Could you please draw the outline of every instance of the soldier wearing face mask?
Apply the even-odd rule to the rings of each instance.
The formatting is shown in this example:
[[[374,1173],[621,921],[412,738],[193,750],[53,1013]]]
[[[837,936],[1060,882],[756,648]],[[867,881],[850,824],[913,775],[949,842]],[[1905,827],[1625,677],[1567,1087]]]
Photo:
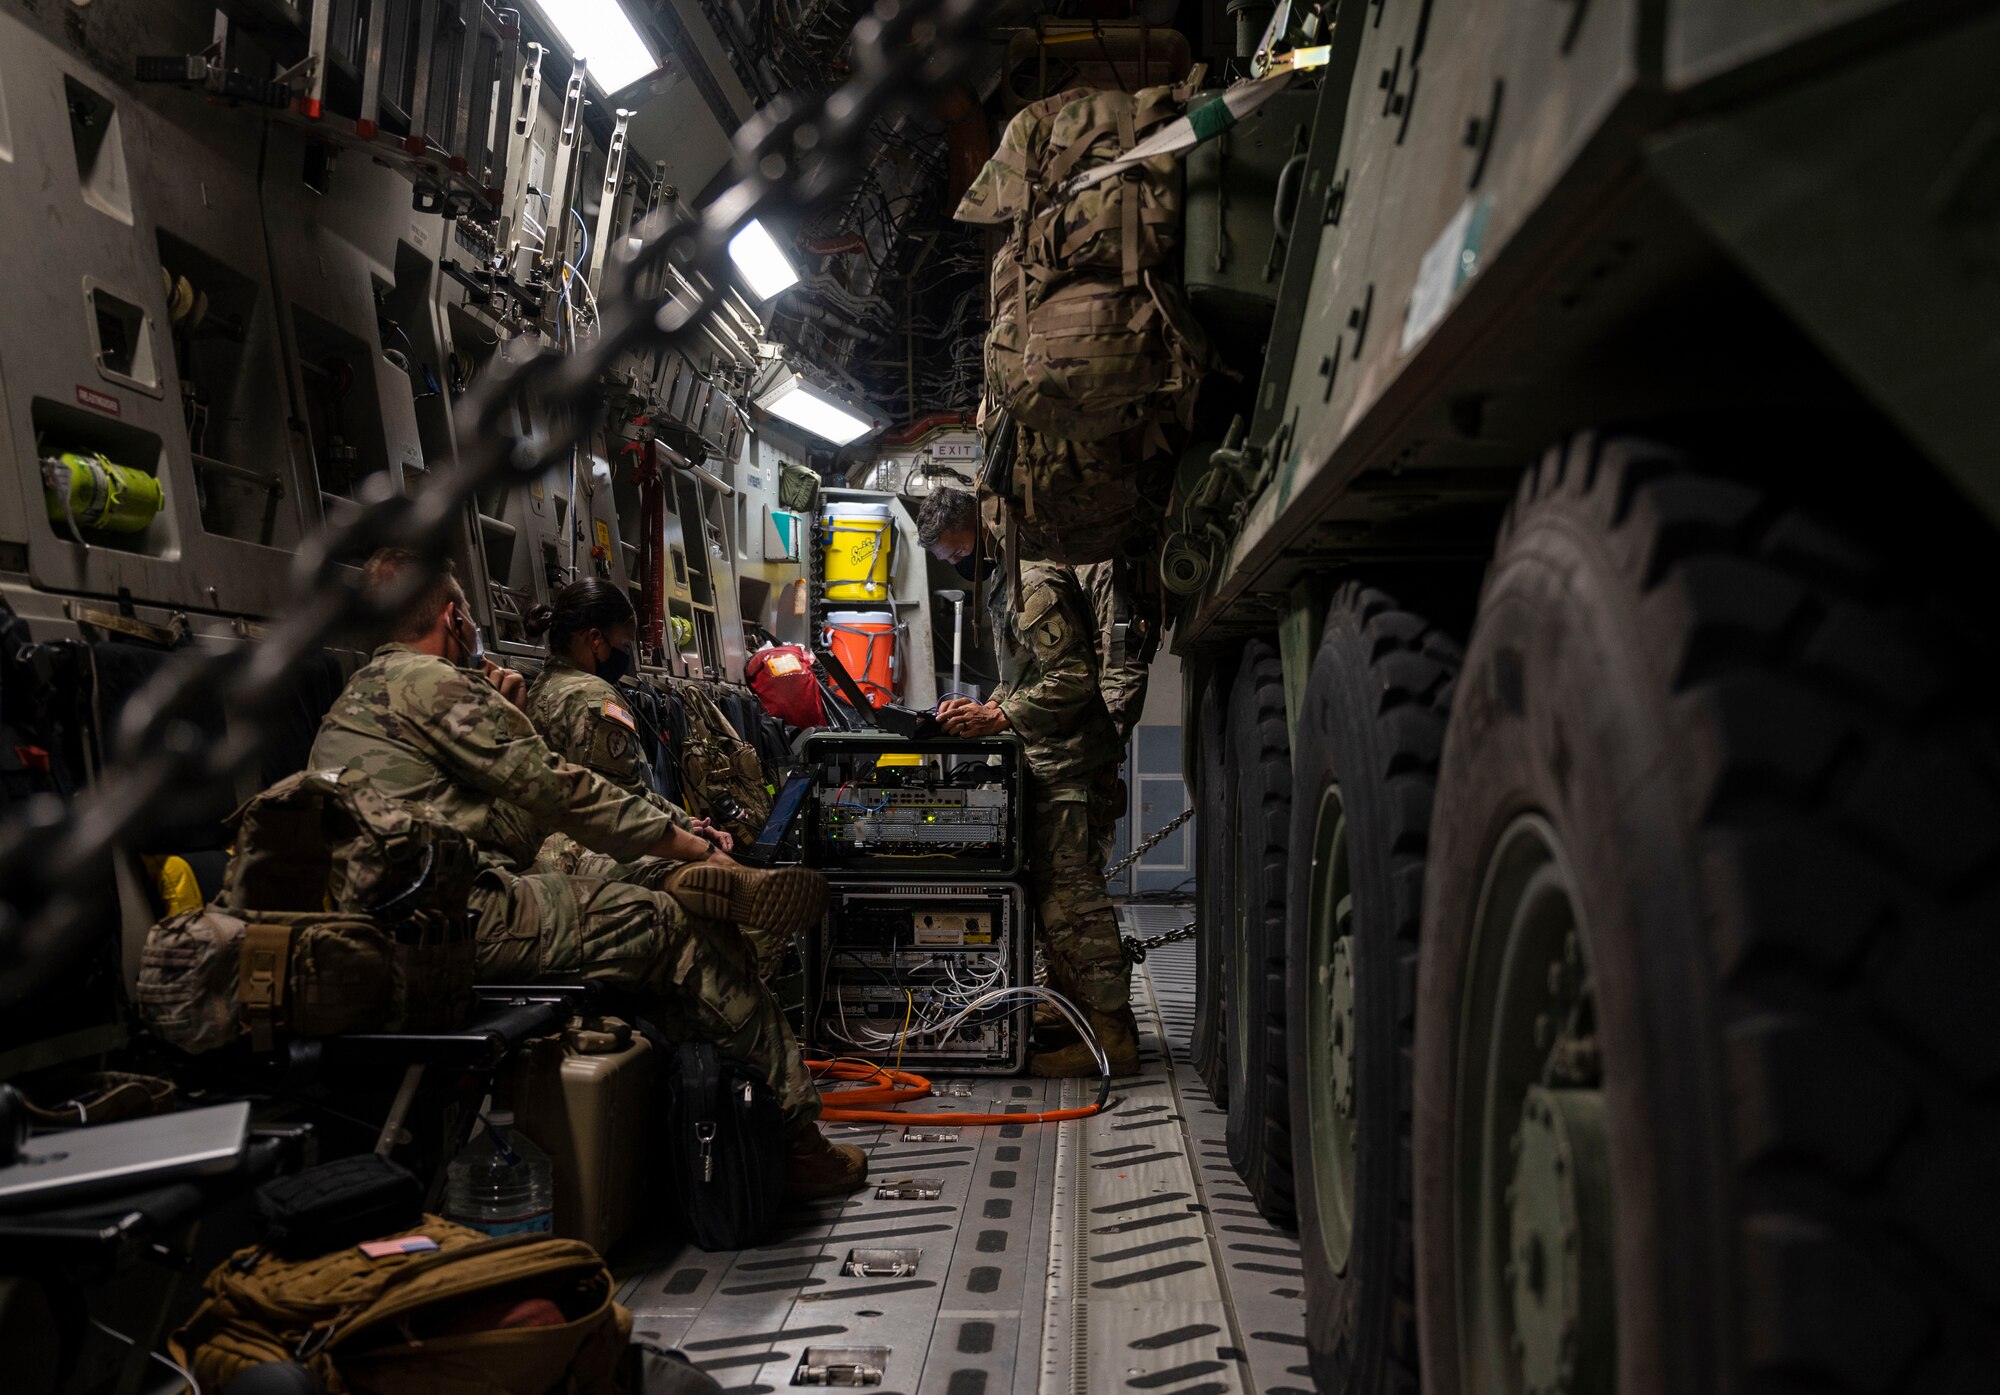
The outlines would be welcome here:
[[[570,762],[590,769],[619,786],[643,795],[652,792],[635,715],[615,685],[632,669],[631,651],[637,620],[629,598],[611,581],[590,576],[562,588],[551,605],[538,605],[527,615],[526,628],[531,639],[546,636],[549,657],[527,692],[524,710],[549,747]],[[728,850],[728,835],[716,834],[719,845]]]
[[[527,691],[522,707],[545,743],[563,759],[657,804],[681,825],[726,852],[734,847],[730,833],[713,827],[708,819],[695,819],[652,790],[635,715],[615,684],[630,671],[637,617],[627,596],[609,580],[588,576],[561,589],[551,605],[536,606],[525,623],[530,638],[546,636],[550,657]],[[671,875],[677,863],[655,858],[621,862],[588,850],[560,832],[549,839],[535,863],[539,869],[632,882],[657,889]],[[760,974],[774,972],[787,941],[752,924],[739,927],[756,952]]]

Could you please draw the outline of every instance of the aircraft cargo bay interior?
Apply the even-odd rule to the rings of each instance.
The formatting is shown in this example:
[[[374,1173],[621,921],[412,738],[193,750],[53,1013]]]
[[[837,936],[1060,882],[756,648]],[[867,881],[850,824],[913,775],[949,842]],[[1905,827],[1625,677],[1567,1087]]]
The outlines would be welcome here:
[[[714,1395],[832,1387],[927,1395],[1971,1395],[2000,1387],[2000,442],[2000,11],[1986,0],[0,0],[0,1390],[17,1395]]]

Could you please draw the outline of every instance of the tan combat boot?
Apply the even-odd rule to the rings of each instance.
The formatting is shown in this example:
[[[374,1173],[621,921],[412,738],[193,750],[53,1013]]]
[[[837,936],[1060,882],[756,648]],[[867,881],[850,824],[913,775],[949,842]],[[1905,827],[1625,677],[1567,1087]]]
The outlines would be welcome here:
[[[1128,1004],[1111,1013],[1088,1011],[1090,1026],[1103,1050],[1113,1076],[1129,1076],[1139,1072],[1139,1056],[1136,1019]],[[1098,1073],[1097,1058],[1089,1044],[1080,1040],[1056,1050],[1037,1052],[1029,1061],[1029,1074],[1041,1078],[1091,1077]]]
[[[796,1200],[811,1200],[848,1194],[865,1186],[868,1168],[867,1154],[860,1147],[832,1143],[815,1123],[809,1123],[792,1133],[787,1142],[786,1163],[786,1184],[788,1196]]]
[[[1062,1046],[1081,1040],[1078,1030],[1068,1015],[1047,1000],[1039,1000],[1036,1005],[1033,1016],[1033,1041],[1039,1048],[1048,1049]]]
[[[828,899],[825,880],[818,871],[796,867],[762,870],[713,860],[684,864],[668,876],[662,888],[692,915],[714,921],[753,926],[784,937],[817,923],[824,914]]]

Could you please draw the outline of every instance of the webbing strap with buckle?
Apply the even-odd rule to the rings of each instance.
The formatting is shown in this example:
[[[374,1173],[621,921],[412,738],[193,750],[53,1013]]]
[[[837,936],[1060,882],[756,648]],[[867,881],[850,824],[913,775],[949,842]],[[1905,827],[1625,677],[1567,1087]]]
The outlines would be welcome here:
[[[238,996],[242,1017],[250,1032],[253,1048],[260,1053],[272,1050],[277,1032],[287,1021],[285,993],[292,933],[289,926],[253,923],[246,924],[239,975]]]

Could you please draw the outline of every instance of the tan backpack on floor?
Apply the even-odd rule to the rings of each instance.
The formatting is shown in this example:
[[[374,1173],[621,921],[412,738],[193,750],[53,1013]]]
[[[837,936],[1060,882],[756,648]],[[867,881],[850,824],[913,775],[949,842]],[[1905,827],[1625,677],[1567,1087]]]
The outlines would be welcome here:
[[[207,1299],[170,1340],[170,1352],[209,1390],[220,1390],[241,1371],[259,1363],[295,1360],[315,1373],[334,1395],[615,1395],[618,1365],[630,1332],[630,1313],[613,1301],[614,1280],[596,1251],[579,1241],[523,1236],[497,1238],[428,1215],[409,1235],[436,1241],[437,1250],[375,1259],[354,1246],[308,1260],[287,1261],[254,1248],[240,1251],[213,1271],[206,1284]],[[557,1325],[501,1326],[531,1303]]]

